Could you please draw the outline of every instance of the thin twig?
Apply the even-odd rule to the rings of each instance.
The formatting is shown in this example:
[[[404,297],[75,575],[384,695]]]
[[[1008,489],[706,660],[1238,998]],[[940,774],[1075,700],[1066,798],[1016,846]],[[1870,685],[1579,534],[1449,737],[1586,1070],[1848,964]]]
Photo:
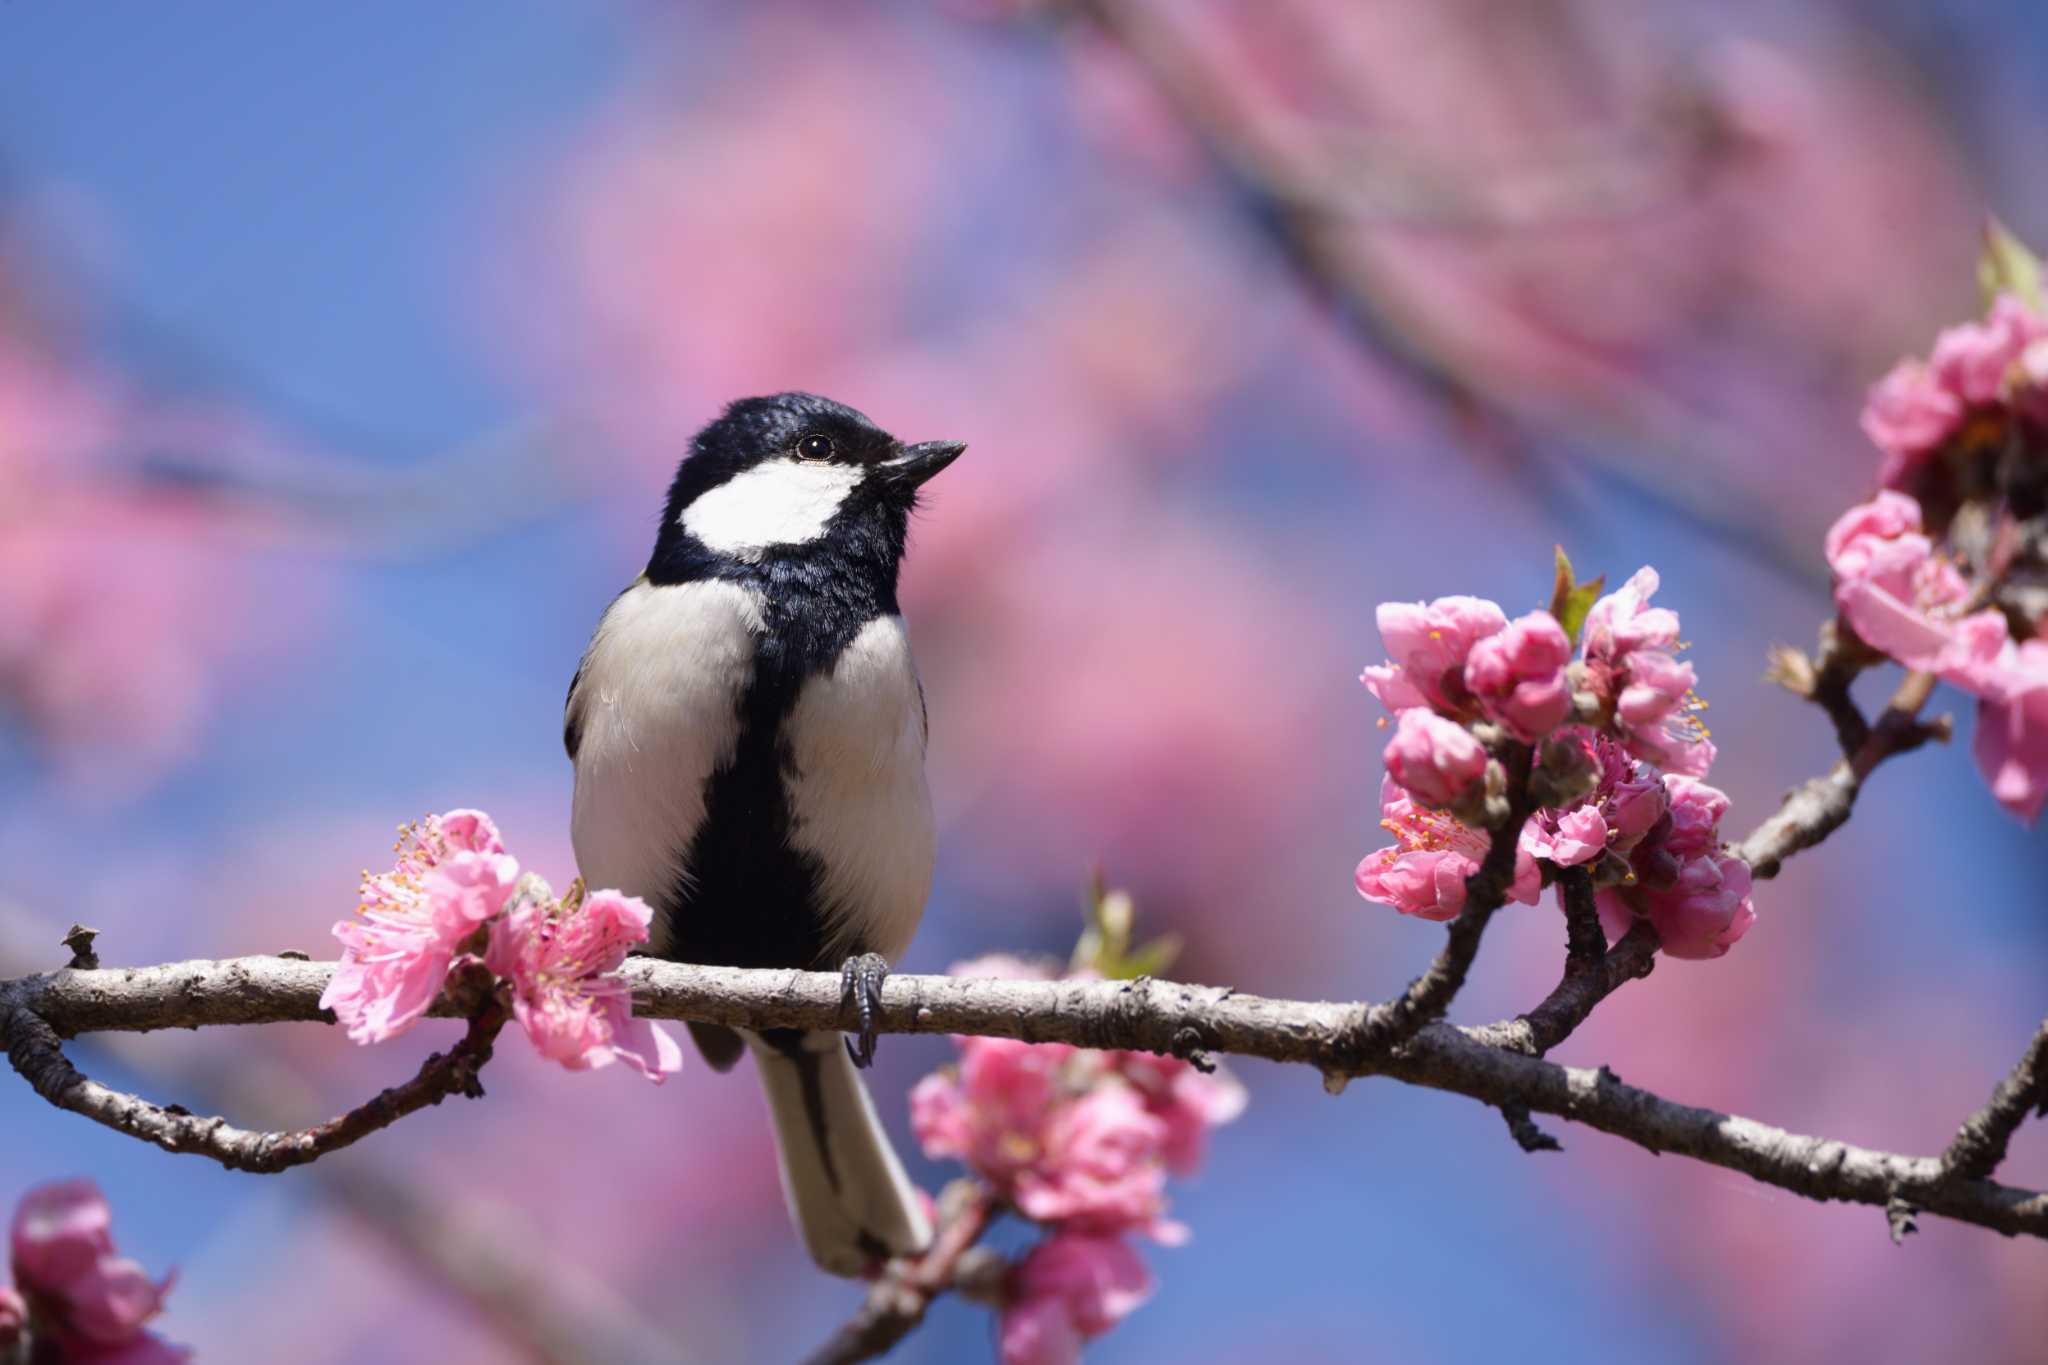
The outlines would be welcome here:
[[[886,1354],[922,1322],[933,1301],[952,1288],[963,1257],[977,1244],[998,1211],[987,1190],[975,1181],[959,1181],[946,1192],[940,1225],[931,1247],[920,1256],[891,1261],[873,1283],[860,1308],[820,1348],[805,1359],[805,1365],[850,1365]]]
[[[1488,1043],[1539,1058],[1570,1035],[1608,995],[1627,982],[1650,974],[1660,939],[1651,922],[1639,918],[1609,952],[1590,875],[1582,868],[1561,869],[1557,879],[1568,925],[1566,962],[1559,985],[1537,1006],[1519,1017],[1468,1032]],[[1516,1144],[1526,1153],[1561,1150],[1561,1144],[1535,1124],[1528,1107],[1518,1102],[1502,1106],[1503,1117]]]
[[[101,1084],[84,1075],[65,1057],[58,1032],[32,1009],[16,1007],[9,1016],[4,1029],[10,1062],[41,1096],[54,1105],[172,1152],[205,1155],[229,1169],[268,1174],[303,1165],[347,1146],[453,1094],[482,1098],[478,1073],[491,1056],[493,1042],[509,1017],[503,1004],[485,987],[459,982],[454,994],[481,994],[464,1037],[448,1052],[432,1054],[411,1079],[324,1123],[297,1130],[257,1131],[236,1127],[222,1118],[195,1115],[179,1106],[162,1106]]]
[[[1567,928],[1566,980],[1598,971],[1605,962],[1608,946],[1599,915],[1595,889],[1589,872],[1583,866],[1559,869],[1556,879]]]
[[[1568,1037],[1606,997],[1625,983],[1647,976],[1653,970],[1660,937],[1649,920],[1637,920],[1593,970],[1567,970],[1558,986],[1537,1006],[1517,1018],[1466,1030],[1478,1042],[1539,1058]]]
[[[1610,1073],[1563,1067],[1507,1049],[1445,1023],[1430,1024],[1387,1057],[1360,1063],[1349,1044],[1356,1005],[1270,999],[1223,988],[1157,981],[1028,981],[892,975],[881,988],[878,1032],[957,1033],[1170,1053],[1192,1033],[1203,1050],[1308,1065],[1335,1076],[1378,1074],[1468,1096],[1498,1108],[1516,1103],[1604,1130],[1653,1151],[1681,1153],[1804,1195],[1885,1207],[1899,1196],[1934,1214],[1998,1230],[2048,1238],[2048,1195],[1982,1180],[1952,1180],[1940,1157],[1899,1155],[1785,1131],[1751,1120],[1674,1102],[1616,1081]],[[261,957],[124,970],[62,971],[0,983],[0,1020],[39,1015],[57,1032],[319,1019],[318,998],[334,965]],[[836,973],[706,967],[633,958],[620,969],[643,1016],[761,1029],[850,1030],[858,1025]],[[248,995],[238,998],[227,981],[242,981]]]
[[[1856,745],[1825,774],[1814,778],[1789,792],[1777,810],[1734,848],[1749,865],[1758,880],[1774,877],[1788,858],[1823,841],[1849,818],[1864,782],[1884,761],[1949,736],[1945,719],[1923,723],[1919,718],[1936,680],[1931,674],[1911,672],[1902,680],[1889,705]],[[1856,732],[1838,723],[1838,733],[1846,737]]]
[[[1984,1179],[1990,1177],[2005,1159],[2012,1136],[2030,1112],[2048,1117],[2048,1018],[2044,1020],[2013,1070],[2000,1081],[1986,1105],[1964,1121],[1941,1160],[1950,1174],[1963,1179]]]

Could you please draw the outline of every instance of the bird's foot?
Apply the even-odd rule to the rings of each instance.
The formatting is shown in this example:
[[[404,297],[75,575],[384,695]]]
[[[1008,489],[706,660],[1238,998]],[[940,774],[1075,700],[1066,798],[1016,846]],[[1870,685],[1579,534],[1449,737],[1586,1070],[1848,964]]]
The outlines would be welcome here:
[[[849,1040],[847,1044],[849,1054],[858,1068],[868,1068],[874,1059],[877,1039],[876,1019],[880,1009],[881,989],[890,971],[887,960],[875,953],[863,953],[850,958],[842,965],[842,997],[851,996],[857,1008],[859,1023],[857,1041]]]

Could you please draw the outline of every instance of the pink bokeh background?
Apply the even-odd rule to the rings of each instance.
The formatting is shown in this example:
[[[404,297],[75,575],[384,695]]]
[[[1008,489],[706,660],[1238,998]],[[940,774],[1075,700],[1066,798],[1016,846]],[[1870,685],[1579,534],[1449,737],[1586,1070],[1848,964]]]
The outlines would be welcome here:
[[[328,946],[326,931],[402,820],[460,804],[489,808],[529,867],[570,879],[559,698],[590,625],[649,548],[659,495],[690,433],[733,396],[806,387],[850,401],[905,438],[970,441],[916,522],[903,595],[930,700],[942,867],[911,970],[995,950],[1066,951],[1092,870],[1135,893],[1143,928],[1187,940],[1176,975],[1296,998],[1387,996],[1428,960],[1438,931],[1357,899],[1350,868],[1378,843],[1379,709],[1358,685],[1377,602],[1478,592],[1519,615],[1547,598],[1552,544],[1615,581],[1652,562],[1686,624],[1739,834],[1831,756],[1822,720],[1758,681],[1769,644],[1807,642],[1828,611],[1820,533],[1877,478],[1854,417],[1866,384],[1975,304],[1970,265],[1986,211],[2047,242],[2033,83],[2048,23],[2018,2],[1937,23],[1897,6],[1279,3],[656,6],[617,2],[289,18],[222,5],[207,24],[0,11],[0,325],[0,880],[9,951],[50,967],[64,925],[93,922],[113,963]],[[1584,1359],[1588,1350],[1675,1360],[2037,1359],[2048,1325],[2042,1248],[1936,1222],[1895,1248],[1878,1211],[1828,1207],[1558,1124],[1564,1154],[1524,1158],[1483,1108],[1375,1082],[1330,1099],[1309,1072],[1245,1065],[1252,1106],[1175,1202],[1193,1243],[1151,1257],[1161,1289],[1091,1360]],[[1614,997],[1560,1053],[1678,1098],[1877,1147],[1934,1152],[2010,1063],[2044,1009],[2040,845],[1984,794],[1964,751],[1926,751],[1883,772],[1852,825],[1757,892],[1759,924],[1725,960],[1670,964]],[[693,1065],[658,1091],[613,1072],[571,1076],[505,1047],[481,1103],[444,1104],[346,1156],[504,1242],[688,1361],[791,1359],[824,1337],[856,1293],[811,1271],[784,1222],[763,1115],[751,1085]],[[125,1248],[182,1274],[161,1327],[207,1360],[498,1361],[530,1351],[504,1323],[314,1176],[237,1177],[92,1130],[21,1092],[0,1137],[0,1201],[44,1178],[90,1174],[109,1192]],[[295,1026],[78,1047],[87,1068],[200,1108],[253,1081],[289,1120],[309,1121],[403,1074],[446,1030],[359,1052],[332,1030]],[[1457,1016],[1477,1022],[1529,1005],[1555,979],[1563,929],[1549,906],[1503,914]],[[942,1039],[886,1039],[873,1083],[903,1141],[908,1088],[949,1053]],[[987,1359],[989,1315],[947,1302],[901,1360]],[[2048,1183],[2048,1136],[2020,1139],[2005,1178]]]

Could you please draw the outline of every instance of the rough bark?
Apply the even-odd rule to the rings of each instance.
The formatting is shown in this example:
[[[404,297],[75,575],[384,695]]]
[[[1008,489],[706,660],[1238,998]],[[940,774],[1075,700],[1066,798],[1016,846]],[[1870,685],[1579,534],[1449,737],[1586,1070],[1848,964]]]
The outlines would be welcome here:
[[[1951,1173],[1942,1158],[1880,1152],[1675,1102],[1621,1083],[1609,1071],[1562,1067],[1495,1041],[1527,1019],[1470,1031],[1432,1022],[1387,1056],[1363,1059],[1355,1044],[1356,1004],[1270,999],[1216,987],[1158,981],[1014,981],[895,975],[882,986],[878,1027],[884,1033],[961,1033],[1184,1054],[1191,1049],[1313,1066],[1329,1077],[1379,1075],[1586,1124],[1654,1151],[1687,1155],[1815,1199],[1863,1203],[1883,1209],[1902,1199],[1927,1212],[2005,1232],[2048,1237],[2048,1195]],[[53,1033],[321,1019],[317,1001],[334,964],[256,957],[131,969],[64,970],[0,984],[0,1009],[13,1047],[23,1019],[41,1019]],[[836,974],[694,966],[639,959],[622,968],[644,1016],[754,1028],[852,1029],[858,1022]],[[460,1002],[442,1001],[437,1013],[459,1013]]]

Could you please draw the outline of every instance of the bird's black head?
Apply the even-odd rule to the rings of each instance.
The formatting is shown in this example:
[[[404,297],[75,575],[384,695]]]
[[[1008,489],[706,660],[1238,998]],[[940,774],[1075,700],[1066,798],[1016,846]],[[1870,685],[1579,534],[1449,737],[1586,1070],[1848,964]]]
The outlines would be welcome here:
[[[929,442],[906,446],[853,408],[813,394],[788,393],[738,400],[697,435],[672,484],[648,575],[657,584],[756,571],[783,561],[842,561],[847,572],[884,573],[891,598],[911,511],[923,483],[951,463],[965,447],[959,442]]]

